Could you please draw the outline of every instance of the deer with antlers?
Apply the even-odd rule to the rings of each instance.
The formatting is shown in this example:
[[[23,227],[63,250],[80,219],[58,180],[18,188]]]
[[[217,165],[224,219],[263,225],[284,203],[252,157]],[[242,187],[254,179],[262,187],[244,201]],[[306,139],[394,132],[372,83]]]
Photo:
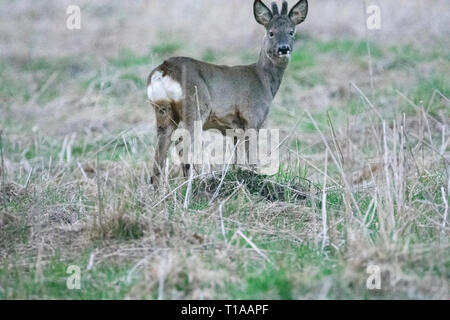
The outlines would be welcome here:
[[[266,119],[272,102],[279,88],[293,49],[296,26],[305,21],[308,11],[308,0],[300,0],[288,12],[288,3],[284,0],[280,12],[276,3],[272,3],[272,11],[260,0],[255,0],[253,6],[254,16],[257,22],[265,28],[266,32],[262,42],[262,47],[258,61],[253,64],[241,66],[224,66],[211,64],[185,57],[174,57],[165,61],[151,72],[148,78],[147,95],[155,110],[157,126],[157,143],[155,152],[152,183],[158,180],[165,165],[169,148],[172,142],[171,136],[182,122],[186,129],[193,134],[195,121],[200,121],[203,126],[203,130],[216,129],[224,134],[227,129],[260,129]],[[186,172],[190,167],[190,163],[185,163],[183,167]]]

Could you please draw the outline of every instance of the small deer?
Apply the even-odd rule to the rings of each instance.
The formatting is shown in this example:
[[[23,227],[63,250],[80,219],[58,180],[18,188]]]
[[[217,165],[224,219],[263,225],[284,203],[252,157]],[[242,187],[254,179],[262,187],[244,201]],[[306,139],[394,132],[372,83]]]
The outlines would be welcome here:
[[[167,60],[153,70],[148,77],[147,94],[155,110],[157,126],[157,143],[155,152],[152,183],[158,180],[165,165],[169,148],[172,142],[171,136],[181,122],[194,138],[194,121],[200,121],[203,125],[203,130],[216,129],[225,134],[226,130],[241,129],[245,130],[254,129],[259,130],[266,119],[272,102],[279,88],[293,48],[296,26],[305,20],[308,12],[308,0],[299,0],[288,13],[288,3],[283,0],[281,12],[274,1],[271,11],[261,0],[254,0],[254,16],[257,22],[266,28],[266,30],[258,62],[250,65],[231,67],[211,64],[184,57],[174,57]],[[190,164],[184,164],[182,171],[189,170]]]

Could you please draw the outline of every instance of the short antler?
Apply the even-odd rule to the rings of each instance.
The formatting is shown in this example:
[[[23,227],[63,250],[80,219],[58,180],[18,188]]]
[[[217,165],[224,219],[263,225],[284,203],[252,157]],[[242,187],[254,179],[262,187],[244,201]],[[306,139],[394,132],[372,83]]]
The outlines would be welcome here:
[[[272,2],[271,7],[272,5],[272,13],[275,17],[275,15],[279,15],[278,7],[276,3],[277,2]]]
[[[288,11],[288,5],[287,1],[283,1],[282,6],[281,15],[287,15]]]

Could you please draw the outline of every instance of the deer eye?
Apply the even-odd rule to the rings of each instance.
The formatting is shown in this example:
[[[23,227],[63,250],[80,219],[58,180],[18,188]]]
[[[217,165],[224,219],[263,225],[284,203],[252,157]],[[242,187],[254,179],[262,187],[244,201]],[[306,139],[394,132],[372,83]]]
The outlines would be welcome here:
[[[293,38],[294,34],[294,31],[293,30],[289,32],[290,36],[292,36]]]
[[[274,37],[274,34],[271,30],[269,33],[269,37],[272,38]]]

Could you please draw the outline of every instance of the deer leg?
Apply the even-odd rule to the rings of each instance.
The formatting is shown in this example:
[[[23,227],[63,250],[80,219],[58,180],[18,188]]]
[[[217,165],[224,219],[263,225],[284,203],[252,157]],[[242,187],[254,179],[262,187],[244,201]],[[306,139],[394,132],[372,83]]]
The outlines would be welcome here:
[[[233,170],[236,170],[238,162],[238,154],[237,156],[238,151],[237,149],[238,139],[237,137],[233,137],[233,167],[232,165]]]
[[[178,124],[173,120],[173,114],[172,109],[170,104],[158,104],[160,105],[155,105],[155,109],[157,126],[157,142],[155,150],[154,164],[153,169],[153,175],[151,179],[152,184],[156,182],[160,178],[161,174],[164,170],[166,164],[167,158],[167,154],[171,144],[171,136]]]
[[[193,169],[194,165],[194,159],[199,155],[195,155],[194,152],[200,152],[203,150],[198,150],[194,147],[199,137],[196,137],[195,124],[195,118],[190,116],[187,116],[184,120],[185,126],[188,131],[190,135],[190,142],[188,146],[190,150],[186,150],[186,152],[190,152],[191,156],[192,156],[191,159],[187,159],[187,161],[182,161],[182,165],[183,173],[184,177],[189,177],[190,173],[190,170]],[[181,159],[185,159],[187,158],[183,158]]]
[[[191,146],[192,141],[191,140],[191,132],[189,132],[189,136],[184,135],[178,138],[175,142],[175,146],[177,154],[178,154],[181,165],[183,172],[183,176],[187,177],[187,172],[185,167],[186,165],[189,161],[189,154]],[[184,123],[180,123],[179,129],[182,125],[182,129],[186,129]]]
[[[258,156],[258,133],[256,133],[256,135],[252,137],[246,136],[245,139],[245,144],[246,160],[249,166],[252,171],[256,171],[258,162],[257,158]]]
[[[208,112],[211,99],[207,87],[204,83],[200,82],[190,87],[185,102],[182,116],[182,120],[186,130],[188,130],[191,139],[190,148],[192,158],[186,163],[182,163],[183,173],[185,177],[189,177],[190,170],[194,169],[194,164],[200,164],[203,160],[203,154],[194,154],[194,152],[203,152],[202,135],[203,127],[208,116]]]

